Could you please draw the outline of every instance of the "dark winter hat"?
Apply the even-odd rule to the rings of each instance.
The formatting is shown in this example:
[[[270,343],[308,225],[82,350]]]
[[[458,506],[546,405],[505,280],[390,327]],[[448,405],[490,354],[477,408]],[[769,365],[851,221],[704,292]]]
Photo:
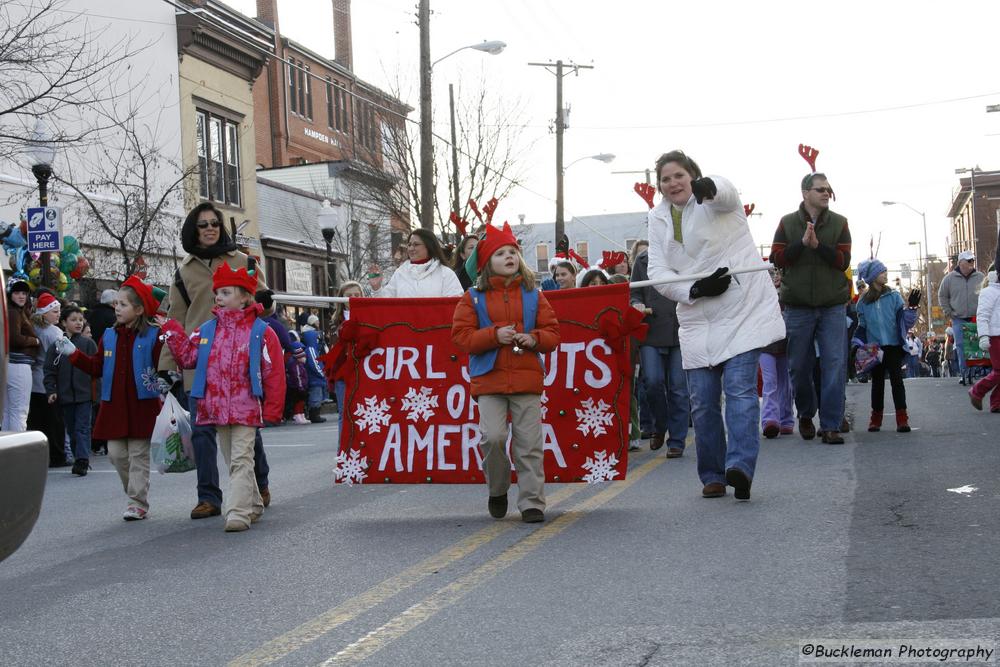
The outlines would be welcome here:
[[[813,185],[814,180],[818,178],[824,180],[828,180],[825,174],[821,172],[816,172],[805,175],[801,182],[801,190],[805,191],[811,189]]]

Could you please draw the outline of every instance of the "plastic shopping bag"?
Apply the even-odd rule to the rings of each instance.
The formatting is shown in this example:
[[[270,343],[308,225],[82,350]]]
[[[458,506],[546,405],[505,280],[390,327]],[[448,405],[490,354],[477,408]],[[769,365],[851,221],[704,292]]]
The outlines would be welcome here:
[[[979,345],[978,326],[976,322],[963,322],[961,326],[963,339],[963,349],[965,361],[967,366],[990,366],[989,353],[980,349]]]
[[[161,473],[180,473],[195,469],[195,465],[192,441],[190,415],[180,404],[173,394],[168,393],[155,423],[151,438],[151,463]]]
[[[857,348],[855,359],[855,369],[857,374],[869,373],[873,369],[883,360],[884,353],[877,344],[864,344]]]

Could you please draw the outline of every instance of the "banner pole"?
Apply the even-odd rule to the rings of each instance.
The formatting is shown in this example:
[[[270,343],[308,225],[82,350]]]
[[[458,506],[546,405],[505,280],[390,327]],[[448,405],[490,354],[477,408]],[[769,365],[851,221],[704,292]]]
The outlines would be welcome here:
[[[337,304],[350,302],[348,297],[337,297],[274,293],[273,300],[280,303],[287,302],[301,302],[332,303]],[[664,284],[693,281],[711,276],[714,272],[704,273],[680,276],[655,280],[638,281],[629,283],[629,288],[639,288]],[[725,275],[736,275],[764,271],[771,269],[771,264],[762,264],[758,266],[732,269]]]

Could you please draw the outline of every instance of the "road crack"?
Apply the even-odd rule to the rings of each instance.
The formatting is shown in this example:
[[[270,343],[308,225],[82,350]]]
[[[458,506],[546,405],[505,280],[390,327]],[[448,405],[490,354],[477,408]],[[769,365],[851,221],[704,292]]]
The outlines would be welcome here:
[[[918,528],[917,524],[904,522],[904,515],[902,511],[908,501],[903,501],[895,505],[890,505],[888,509],[893,515],[893,520],[885,523],[882,525],[908,528]]]

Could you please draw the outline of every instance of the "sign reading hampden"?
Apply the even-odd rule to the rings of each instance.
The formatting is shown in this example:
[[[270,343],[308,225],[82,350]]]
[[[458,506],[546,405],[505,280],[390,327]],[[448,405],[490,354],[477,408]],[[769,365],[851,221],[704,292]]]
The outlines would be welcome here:
[[[467,357],[451,343],[451,328],[457,298],[425,299],[351,299],[350,326],[342,332],[342,340],[348,341],[345,421],[334,477],[341,483],[483,483],[477,403],[470,394]],[[543,355],[545,378],[541,404],[546,482],[597,482],[625,478],[630,422],[631,365],[628,351],[629,333],[642,335],[641,314],[629,305],[627,284],[545,292],[560,322],[560,344],[554,352]]]

